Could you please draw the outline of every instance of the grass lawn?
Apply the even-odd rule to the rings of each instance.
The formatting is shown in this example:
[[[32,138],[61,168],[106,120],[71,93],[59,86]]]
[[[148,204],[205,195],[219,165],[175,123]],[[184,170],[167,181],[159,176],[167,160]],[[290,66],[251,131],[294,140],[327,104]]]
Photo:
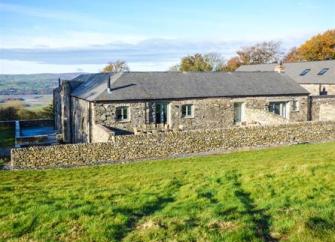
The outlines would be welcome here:
[[[0,127],[0,148],[4,148],[13,146],[15,143],[15,129],[12,127]]]
[[[301,145],[257,151],[235,153],[223,155],[144,162],[124,165],[113,165],[85,168],[36,171],[0,171],[0,240],[7,241],[179,241],[335,241],[335,143],[313,145]]]

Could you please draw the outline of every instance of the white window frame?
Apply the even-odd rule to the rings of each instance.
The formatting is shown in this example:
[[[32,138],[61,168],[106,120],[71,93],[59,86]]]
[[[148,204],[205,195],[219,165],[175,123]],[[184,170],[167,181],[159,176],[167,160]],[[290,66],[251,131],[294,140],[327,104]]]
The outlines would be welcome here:
[[[278,115],[286,119],[289,119],[290,107],[289,102],[285,101],[271,101],[269,104],[269,106],[268,111],[272,113],[276,115]],[[270,110],[271,103],[272,104],[277,104],[281,105],[279,107],[279,114],[275,113],[274,110],[274,108],[272,112]]]
[[[182,118],[194,118],[194,105],[192,104],[184,104],[181,106],[181,110]],[[186,113],[184,116],[183,112],[183,108],[185,107],[186,109]],[[188,114],[190,110],[191,114],[190,115]]]
[[[292,99],[292,112],[298,112],[300,109],[300,104],[299,100],[294,99],[293,101]],[[296,106],[294,106],[294,103],[296,103]]]
[[[241,101],[237,101],[239,102],[234,102],[233,109],[234,107],[234,122],[235,124],[239,124],[245,122],[245,102]],[[240,107],[240,121],[236,121],[235,118],[235,105],[241,106]]]
[[[128,106],[118,106],[117,108],[116,106],[115,117],[116,121],[123,122],[131,121],[130,120],[130,107]],[[120,119],[117,115],[118,109],[121,109],[121,117]],[[124,116],[124,112],[125,108],[127,111],[127,118],[124,118],[125,114]]]

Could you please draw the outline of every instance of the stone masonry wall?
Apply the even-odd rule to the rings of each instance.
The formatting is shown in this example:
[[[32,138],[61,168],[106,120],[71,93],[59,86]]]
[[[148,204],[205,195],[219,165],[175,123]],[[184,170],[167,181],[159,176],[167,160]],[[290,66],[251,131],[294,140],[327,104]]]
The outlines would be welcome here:
[[[280,101],[289,102],[289,122],[298,122],[307,121],[307,96],[276,96],[274,97],[259,97],[237,98],[211,98],[179,100],[168,101],[168,106],[169,112],[168,123],[169,129],[176,130],[188,130],[226,128],[234,125],[234,102],[241,102],[245,103],[245,120],[249,123],[258,123],[263,125],[270,124],[279,124],[288,122],[280,117],[276,119],[271,113],[267,112],[267,107],[270,101]],[[151,121],[152,112],[149,108],[153,106],[154,102],[128,102],[126,103],[102,103],[95,104],[94,110],[95,116],[94,118],[96,123],[112,129],[117,129],[132,132],[136,129],[144,129],[149,126],[152,128]],[[130,111],[130,118],[126,121],[116,121],[115,116],[115,111],[117,106],[128,106]],[[194,116],[190,118],[182,117],[181,108],[185,104],[193,104]],[[290,109],[293,100],[299,101],[299,111],[294,111]],[[258,111],[261,111],[261,119]],[[257,116],[253,111],[254,109],[257,113]]]
[[[72,132],[72,141],[75,143],[83,143],[90,142],[90,127],[89,123],[90,119],[90,114],[89,110],[91,105],[90,102],[77,98],[73,97],[71,98],[72,106],[72,123],[71,121],[72,128],[71,126]]]
[[[218,129],[161,133],[146,135],[112,136],[112,142],[84,144],[72,144],[42,147],[32,147],[28,148],[12,149],[11,154],[11,164],[12,168],[40,168],[73,166],[94,164],[108,162],[117,162],[147,159],[167,158],[178,155],[205,152],[229,150],[245,147],[259,147],[310,142],[335,141],[335,122],[304,122],[273,126],[236,127],[225,129]]]
[[[311,99],[311,117],[313,121],[334,121],[335,119],[335,96],[312,96]]]

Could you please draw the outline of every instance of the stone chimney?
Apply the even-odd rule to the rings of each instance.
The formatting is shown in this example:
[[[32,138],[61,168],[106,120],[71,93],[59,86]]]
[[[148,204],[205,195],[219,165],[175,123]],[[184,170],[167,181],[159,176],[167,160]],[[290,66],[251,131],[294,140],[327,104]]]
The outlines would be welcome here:
[[[107,79],[107,92],[110,93],[111,93],[111,82],[112,76],[108,76],[110,77]]]
[[[285,69],[281,60],[278,64],[278,65],[275,66],[274,71],[280,73],[285,73]]]

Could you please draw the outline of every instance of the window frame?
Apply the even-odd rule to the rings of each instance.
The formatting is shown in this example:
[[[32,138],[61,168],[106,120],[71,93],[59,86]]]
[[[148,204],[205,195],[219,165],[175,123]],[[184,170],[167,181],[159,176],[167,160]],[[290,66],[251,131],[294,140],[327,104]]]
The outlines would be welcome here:
[[[307,68],[303,70],[300,74],[300,76],[304,76],[308,74],[311,70],[310,68]]]
[[[115,113],[115,120],[119,122],[126,122],[130,121],[130,107],[128,106],[118,106],[117,108],[116,106]],[[118,111],[119,109],[121,113],[119,117],[118,113]],[[124,117],[125,115],[124,110],[126,110],[126,118]]]
[[[318,74],[316,75],[321,76],[325,74],[329,71],[329,68],[326,67],[326,68],[321,69],[318,73]]]
[[[194,108],[193,104],[183,104],[181,107],[181,114],[182,118],[194,118]],[[183,111],[184,110],[185,107],[185,115]]]
[[[285,101],[270,101],[268,105],[268,112],[273,113],[273,114],[281,116],[282,118],[289,119],[289,113],[290,111],[289,106],[290,108],[289,102]],[[278,111],[279,113],[275,112]]]
[[[300,108],[300,104],[299,100],[294,99],[293,101],[292,99],[292,103],[291,108],[292,112],[299,112]],[[294,105],[295,102],[296,105]]]

